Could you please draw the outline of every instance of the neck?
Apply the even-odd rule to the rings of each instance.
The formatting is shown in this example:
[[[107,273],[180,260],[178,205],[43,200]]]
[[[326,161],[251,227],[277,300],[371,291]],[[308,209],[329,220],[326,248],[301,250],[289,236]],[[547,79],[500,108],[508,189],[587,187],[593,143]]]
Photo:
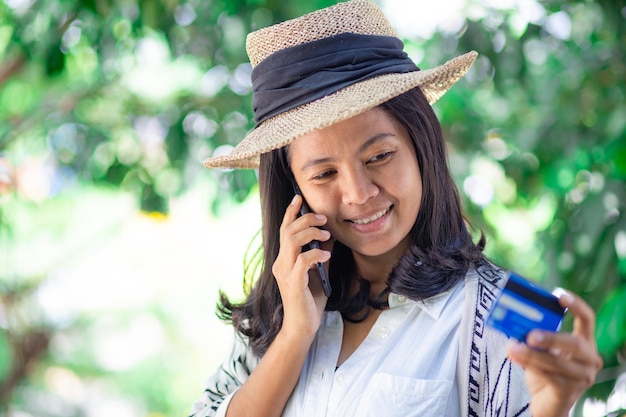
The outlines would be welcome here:
[[[392,270],[410,246],[410,237],[407,236],[393,248],[387,252],[373,256],[364,255],[364,254],[352,251],[357,274],[369,281],[373,290],[379,289],[376,294],[380,293],[387,285],[387,281]]]
[[[364,279],[370,282],[370,296],[374,297],[380,294],[387,286],[390,273],[402,255],[405,251],[402,247],[386,254],[378,256],[367,256],[353,252],[356,270],[356,273]]]

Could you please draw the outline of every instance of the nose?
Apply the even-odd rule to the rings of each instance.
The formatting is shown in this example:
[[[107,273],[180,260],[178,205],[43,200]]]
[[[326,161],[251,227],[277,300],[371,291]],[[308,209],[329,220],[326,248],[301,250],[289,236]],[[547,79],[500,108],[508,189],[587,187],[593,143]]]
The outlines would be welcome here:
[[[347,171],[344,171],[342,186],[342,199],[344,204],[349,205],[360,205],[366,203],[371,198],[376,196],[379,192],[379,188],[365,170],[360,168],[357,168]]]

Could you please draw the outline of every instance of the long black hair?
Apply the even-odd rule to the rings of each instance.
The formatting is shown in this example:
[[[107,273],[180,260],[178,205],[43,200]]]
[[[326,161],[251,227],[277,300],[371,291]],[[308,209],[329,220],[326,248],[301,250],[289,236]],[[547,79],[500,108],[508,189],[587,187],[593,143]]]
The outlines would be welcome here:
[[[458,191],[448,169],[445,144],[439,122],[432,108],[418,87],[383,103],[380,107],[402,124],[409,134],[415,148],[422,180],[422,199],[417,219],[410,232],[412,242],[408,250],[398,261],[387,280],[388,290],[415,300],[421,300],[446,291],[462,280],[470,267],[485,262],[483,251],[485,242],[482,233],[478,243],[474,243],[468,230],[468,223],[463,216]],[[262,215],[262,259],[259,263],[260,272],[244,303],[233,303],[222,293],[218,307],[218,317],[233,323],[238,332],[249,338],[251,347],[257,356],[263,355],[282,326],[283,308],[279,290],[272,272],[272,266],[279,253],[280,227],[285,212],[293,197],[292,176],[288,163],[286,147],[260,155],[259,179]],[[329,272],[333,293],[327,303],[326,310],[339,311],[346,320],[359,321],[364,319],[372,306],[377,307],[378,300],[370,300],[369,282],[356,276],[354,260],[350,249],[339,242],[334,243]],[[355,295],[353,290],[356,280],[359,290]]]

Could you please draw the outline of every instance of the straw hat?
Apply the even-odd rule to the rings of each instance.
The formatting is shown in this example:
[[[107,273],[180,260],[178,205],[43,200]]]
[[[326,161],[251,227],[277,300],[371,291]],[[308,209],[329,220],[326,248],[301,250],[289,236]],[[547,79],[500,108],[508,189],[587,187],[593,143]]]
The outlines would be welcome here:
[[[256,71],[262,71],[258,79],[270,80],[273,84],[265,91],[258,91],[253,81],[253,97],[270,94],[268,102],[274,103],[276,98],[281,98],[282,91],[291,91],[289,85],[274,85],[283,81],[283,75],[296,70],[292,77],[294,82],[300,82],[313,72],[319,76],[303,83],[308,90],[291,105],[271,109],[255,108],[256,127],[228,154],[209,158],[204,161],[205,166],[211,168],[258,168],[260,154],[285,146],[297,138],[310,132],[350,118],[375,107],[415,87],[420,87],[429,102],[433,104],[468,71],[478,54],[474,51],[467,53],[430,70],[419,70],[401,50],[402,46],[395,32],[379,7],[367,0],[353,0],[322,9],[303,16],[250,33],[247,38],[246,48],[253,69],[253,80]],[[368,42],[385,42],[388,38],[398,43],[403,62],[408,61],[414,68],[386,73],[373,75],[346,81],[321,97],[315,97],[318,80],[326,81],[326,74],[343,71],[328,67],[331,59],[324,55],[316,56],[318,49],[333,49],[332,53],[344,56],[352,54],[353,36],[362,47],[354,46],[356,57],[375,48]],[[342,43],[342,36],[346,36],[350,39]],[[359,58],[348,57],[353,62]],[[382,66],[388,68],[383,59]],[[285,60],[292,60],[285,65]]]

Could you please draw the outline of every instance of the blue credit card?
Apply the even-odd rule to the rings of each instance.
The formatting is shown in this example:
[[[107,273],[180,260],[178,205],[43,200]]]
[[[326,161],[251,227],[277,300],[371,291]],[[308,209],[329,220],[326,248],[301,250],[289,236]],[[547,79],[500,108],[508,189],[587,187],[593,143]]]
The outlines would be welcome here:
[[[487,322],[488,325],[502,332],[508,336],[524,342],[529,332],[534,329],[540,329],[550,331],[558,331],[566,310],[560,305],[557,297],[548,291],[536,284],[513,272],[509,272],[507,282],[502,292],[491,309]]]

